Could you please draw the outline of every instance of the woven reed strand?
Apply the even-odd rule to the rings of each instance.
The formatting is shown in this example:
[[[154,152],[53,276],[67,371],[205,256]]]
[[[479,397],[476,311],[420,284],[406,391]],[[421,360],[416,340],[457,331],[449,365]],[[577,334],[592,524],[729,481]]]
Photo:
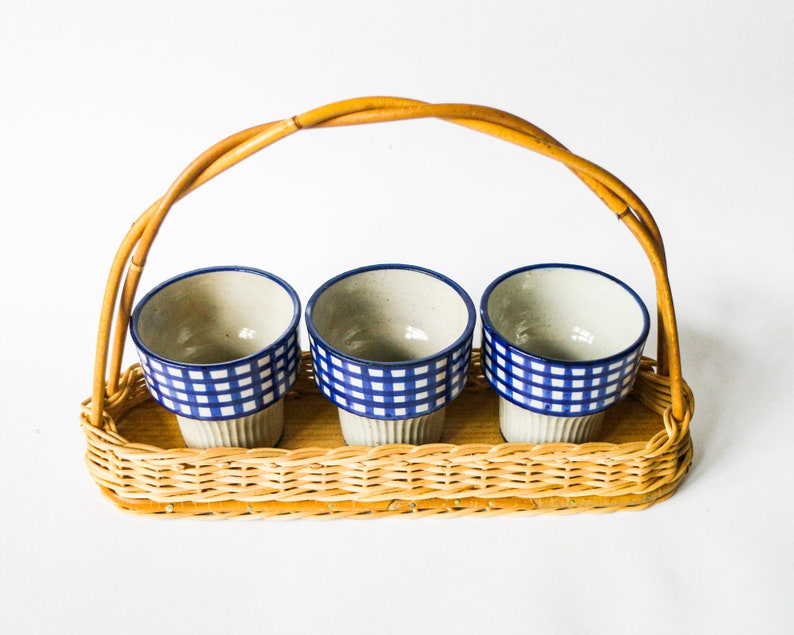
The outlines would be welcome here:
[[[529,513],[640,508],[671,495],[692,459],[689,425],[695,401],[681,374],[677,328],[662,239],[653,217],[639,198],[611,173],[576,155],[539,128],[511,114],[485,107],[462,104],[433,104],[392,97],[366,97],[329,104],[294,117],[257,126],[223,139],[194,160],[163,195],[133,223],[114,257],[103,298],[97,342],[92,397],[83,404],[82,421],[88,447],[86,457],[90,475],[121,508],[141,513],[227,517],[244,514],[274,517],[369,517],[395,513],[460,515],[474,513]],[[502,139],[562,163],[584,182],[629,230],[647,255],[657,285],[659,363],[643,362],[633,395],[659,415],[664,428],[645,443],[569,445],[477,444],[286,450],[268,448],[252,450],[221,448],[203,451],[180,449],[169,450],[129,442],[120,435],[116,421],[149,398],[138,367],[120,370],[130,312],[150,247],[162,223],[174,203],[204,183],[258,151],[298,131],[306,129],[433,117]],[[471,376],[471,388],[482,378]]]
[[[116,432],[115,419],[150,398],[137,365],[124,373],[122,397],[113,400],[113,412],[106,412],[104,430],[90,424],[90,400],[83,403],[83,427],[88,440],[87,464],[94,479],[119,506],[138,513],[164,513],[176,516],[210,514],[224,517],[246,514],[271,517],[369,517],[405,513],[417,516],[444,513],[450,515],[590,511],[617,509],[615,502],[624,499],[625,507],[640,508],[667,497],[682,476],[692,456],[688,435],[673,444],[665,429],[646,443],[526,444],[486,444],[361,447],[283,449],[273,448],[164,449],[129,443]],[[669,413],[669,386],[653,372],[651,360],[644,360],[633,395],[663,417]],[[485,390],[478,354],[474,356],[468,390]],[[308,354],[304,354],[304,371],[310,373]],[[314,386],[308,377],[303,385]]]

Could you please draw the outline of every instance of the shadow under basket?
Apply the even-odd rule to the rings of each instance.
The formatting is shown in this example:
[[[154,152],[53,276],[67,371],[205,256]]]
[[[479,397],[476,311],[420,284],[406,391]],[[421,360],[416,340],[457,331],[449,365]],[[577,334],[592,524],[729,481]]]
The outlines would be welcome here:
[[[572,153],[538,127],[509,113],[481,106],[428,103],[400,98],[366,97],[327,105],[294,117],[249,128],[224,139],[193,160],[168,190],[132,224],[114,258],[103,298],[95,360],[92,396],[83,402],[81,420],[87,443],[86,461],[90,475],[117,507],[130,512],[166,516],[309,518],[370,518],[391,515],[481,515],[555,513],[641,509],[672,496],[692,462],[692,448],[689,427],[695,401],[681,373],[677,330],[661,235],[649,211],[631,190],[610,173]],[[656,282],[658,326],[658,361],[643,359],[632,393],[607,412],[598,441],[580,444],[562,443],[539,444],[505,443],[499,431],[498,397],[483,377],[478,349],[473,352],[467,388],[447,408],[444,434],[440,443],[424,445],[345,446],[336,407],[321,394],[314,381],[308,352],[303,354],[299,382],[285,398],[285,427],[277,448],[185,448],[175,416],[161,407],[149,395],[139,365],[121,369],[131,310],[149,250],[166,215],[180,198],[250,155],[300,130],[415,119],[435,118],[508,141],[562,163],[589,188],[630,231],[646,253]]]

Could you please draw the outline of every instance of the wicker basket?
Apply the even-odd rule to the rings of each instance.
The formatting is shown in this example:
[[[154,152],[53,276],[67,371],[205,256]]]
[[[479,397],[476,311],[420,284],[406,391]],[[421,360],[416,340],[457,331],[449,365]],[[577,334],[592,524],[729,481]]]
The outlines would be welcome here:
[[[103,492],[124,510],[147,514],[227,517],[245,515],[280,518],[373,517],[406,513],[418,516],[442,513],[449,515],[597,511],[644,508],[673,494],[690,464],[693,452],[688,428],[695,401],[681,374],[677,329],[661,236],[649,211],[630,189],[608,172],[575,155],[537,127],[508,113],[480,106],[448,104],[435,105],[406,99],[376,97],[347,100],[237,133],[204,152],[179,176],[170,189],[131,226],[112,263],[101,312],[92,397],[82,404],[82,426],[86,436],[88,470]],[[173,204],[198,186],[261,149],[299,130],[430,117],[440,119],[506,140],[564,163],[617,215],[643,247],[655,274],[659,320],[658,361],[644,359],[632,394],[607,413],[599,443],[535,445],[503,442],[499,433],[498,398],[483,379],[478,352],[474,351],[469,382],[460,397],[449,406],[443,442],[429,445],[344,446],[335,407],[322,396],[313,381],[309,356],[304,353],[301,378],[287,400],[285,431],[279,448],[198,450],[185,448],[174,416],[151,400],[137,364],[122,373],[121,362],[131,309],[142,270],[157,230]]]

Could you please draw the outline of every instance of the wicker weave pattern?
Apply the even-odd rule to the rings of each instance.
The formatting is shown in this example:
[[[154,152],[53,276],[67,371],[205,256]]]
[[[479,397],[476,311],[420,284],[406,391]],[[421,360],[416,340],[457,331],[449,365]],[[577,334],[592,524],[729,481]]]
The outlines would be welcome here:
[[[165,195],[133,224],[118,251],[110,272],[100,320],[93,395],[83,403],[82,420],[88,448],[86,457],[90,475],[120,508],[142,514],[291,517],[370,517],[406,513],[418,516],[441,513],[446,515],[594,511],[609,511],[623,508],[640,509],[671,496],[691,462],[692,450],[688,429],[695,402],[681,375],[677,333],[661,237],[649,211],[626,186],[602,169],[567,151],[563,146],[531,124],[499,110],[463,105],[433,105],[393,98],[365,98],[333,104],[296,117],[243,131],[215,145],[191,164]],[[659,363],[644,359],[631,398],[656,412],[664,428],[647,441],[627,443],[547,444],[437,444],[420,446],[268,448],[167,449],[129,442],[119,432],[117,422],[150,400],[139,365],[122,372],[120,366],[129,315],[145,259],[159,227],[174,202],[209,179],[262,148],[301,129],[332,125],[347,125],[414,118],[436,117],[516,143],[564,163],[623,221],[644,248],[656,277],[659,318]],[[486,390],[478,354],[474,354],[467,390]],[[315,390],[308,355],[303,356],[304,371],[296,392]]]
[[[670,444],[666,430],[648,443],[614,445],[606,443],[536,445],[508,443],[494,446],[486,444],[362,447],[248,450],[223,448],[202,451],[183,449],[167,451],[125,443],[115,430],[114,418],[149,398],[137,364],[125,374],[123,382],[125,397],[107,411],[104,434],[86,421],[83,429],[91,440],[87,460],[93,478],[133,511],[192,514],[225,511],[225,515],[252,514],[267,516],[295,515],[360,516],[401,513],[490,513],[592,510],[614,509],[614,498],[623,498],[629,506],[640,508],[668,493],[687,467],[691,451],[689,444]],[[654,373],[647,359],[638,378],[634,398],[640,398],[661,415],[669,409],[669,384]],[[474,358],[469,390],[488,390],[482,378],[478,355]],[[297,392],[313,390],[309,357],[304,354],[304,376]],[[91,409],[88,401],[83,405],[86,416]]]

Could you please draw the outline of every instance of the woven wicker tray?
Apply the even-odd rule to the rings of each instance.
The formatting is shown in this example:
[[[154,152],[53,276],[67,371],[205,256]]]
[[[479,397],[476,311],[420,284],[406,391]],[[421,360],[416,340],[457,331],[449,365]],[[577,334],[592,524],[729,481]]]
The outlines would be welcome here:
[[[244,515],[280,518],[374,517],[393,514],[444,515],[639,510],[672,495],[690,465],[692,454],[689,426],[695,401],[681,374],[677,330],[661,235],[648,209],[624,184],[603,169],[575,155],[537,127],[508,113],[480,106],[424,103],[412,100],[380,97],[348,100],[315,109],[297,117],[258,126],[233,135],[204,152],[179,177],[168,191],[132,225],[112,264],[101,310],[92,396],[82,404],[82,425],[87,441],[86,461],[91,475],[103,492],[123,510],[148,514],[226,517]],[[503,442],[498,429],[498,398],[482,377],[478,352],[474,352],[469,381],[461,396],[448,407],[444,436],[439,444],[360,447],[344,446],[335,407],[323,398],[313,381],[309,356],[304,353],[302,378],[287,398],[285,430],[278,448],[197,450],[185,448],[174,417],[150,398],[137,364],[122,372],[121,363],[131,309],[148,252],[162,222],[173,204],[201,184],[263,148],[302,129],[429,117],[444,120],[515,143],[566,164],[629,229],[644,249],[655,275],[659,318],[658,361],[644,359],[632,394],[607,414],[600,440],[594,443],[535,445]]]

